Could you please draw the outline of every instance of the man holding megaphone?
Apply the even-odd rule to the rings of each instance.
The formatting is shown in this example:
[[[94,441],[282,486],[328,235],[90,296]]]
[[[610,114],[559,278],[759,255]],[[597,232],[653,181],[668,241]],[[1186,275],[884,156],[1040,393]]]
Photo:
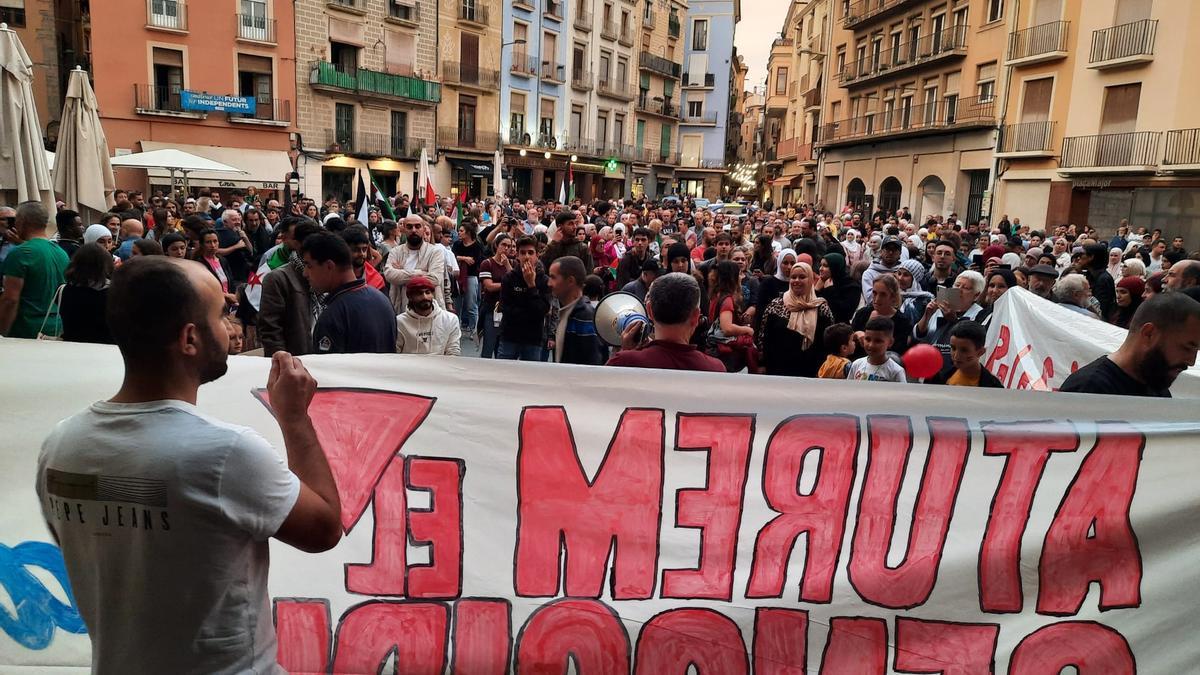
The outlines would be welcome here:
[[[726,372],[724,365],[718,360],[699,351],[692,342],[692,337],[700,321],[700,285],[692,275],[681,273],[670,273],[656,279],[651,285],[646,298],[646,315],[653,324],[654,340],[639,347],[648,327],[640,321],[630,323],[621,333],[621,351],[610,358],[607,365],[614,366],[721,372]]]

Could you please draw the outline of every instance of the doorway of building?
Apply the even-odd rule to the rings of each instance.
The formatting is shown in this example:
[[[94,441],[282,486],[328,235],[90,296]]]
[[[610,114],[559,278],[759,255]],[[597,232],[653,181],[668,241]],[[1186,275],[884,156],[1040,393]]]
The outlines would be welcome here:
[[[916,215],[918,219],[926,219],[932,216],[941,215],[944,208],[945,190],[945,184],[938,176],[930,175],[919,184],[919,188],[921,195],[919,210]]]
[[[899,181],[894,177],[888,177],[881,184],[879,190],[879,207],[889,216],[893,215],[899,210],[902,196],[902,187]]]
[[[848,183],[846,197],[846,202],[856,208],[860,207],[864,203],[866,191],[865,185],[862,180],[855,178]]]
[[[978,223],[982,216],[982,208],[985,194],[988,187],[989,171],[984,170],[967,171],[969,179],[969,191],[966,214],[966,224]]]

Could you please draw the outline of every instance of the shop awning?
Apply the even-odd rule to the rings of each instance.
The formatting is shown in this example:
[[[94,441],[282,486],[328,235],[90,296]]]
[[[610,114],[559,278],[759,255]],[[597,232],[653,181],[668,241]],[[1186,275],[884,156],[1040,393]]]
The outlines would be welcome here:
[[[267,150],[212,146],[168,143],[156,141],[141,141],[141,148],[144,152],[163,149],[176,149],[242,169],[246,174],[210,173],[199,171],[191,172],[188,176],[188,184],[193,187],[203,186],[207,187],[242,188],[253,186],[260,189],[281,189],[285,182],[285,177],[292,169],[287,152],[282,150]],[[169,171],[162,169],[147,169],[147,175],[152,179],[169,180]],[[182,177],[177,173],[175,177],[177,184],[182,184]]]
[[[492,177],[494,171],[492,162],[480,160],[472,160],[453,158],[447,158],[453,167],[461,170],[472,176],[485,177]]]

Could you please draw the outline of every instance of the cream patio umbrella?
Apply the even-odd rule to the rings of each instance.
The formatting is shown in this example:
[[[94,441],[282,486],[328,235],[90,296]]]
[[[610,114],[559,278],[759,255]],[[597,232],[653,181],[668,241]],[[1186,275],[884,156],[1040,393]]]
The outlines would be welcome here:
[[[80,212],[84,223],[97,222],[92,216],[109,210],[113,205],[112,195],[115,187],[106,138],[99,119],[97,101],[86,72],[77,66],[70,74],[53,173],[54,190],[69,208]]]
[[[498,150],[495,153],[493,169],[493,192],[496,198],[502,198],[506,193],[506,187],[504,182],[502,165],[503,155],[502,151]]]
[[[248,172],[235,167],[187,152],[173,148],[165,148],[157,150],[135,153],[114,157],[110,161],[111,166],[119,167],[149,169],[165,169],[170,172],[171,184],[174,185],[174,174],[179,171],[183,178],[185,192],[189,190],[188,175],[194,171],[210,173],[233,173],[244,174]]]
[[[6,24],[0,24],[0,193],[11,193],[17,202],[42,201],[51,217],[56,212],[52,181],[47,163],[41,127],[31,87],[34,75],[32,62],[14,31],[8,29]]]

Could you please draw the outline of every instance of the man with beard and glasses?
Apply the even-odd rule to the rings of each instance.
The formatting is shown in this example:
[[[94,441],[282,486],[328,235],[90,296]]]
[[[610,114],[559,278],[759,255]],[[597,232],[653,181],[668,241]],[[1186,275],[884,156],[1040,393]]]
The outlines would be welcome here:
[[[1103,356],[1073,373],[1063,384],[1060,391],[1069,392],[1171,398],[1169,388],[1182,372],[1194,365],[1200,345],[1200,303],[1181,293],[1164,293],[1143,302],[1133,315],[1125,341],[1113,354]]]
[[[277,646],[268,591],[268,540],[272,537],[309,553],[332,549],[341,538],[339,495],[307,410],[318,385],[299,360],[286,353],[276,353],[267,383],[270,405],[282,433],[288,462],[254,430],[213,419],[196,409],[198,388],[226,373],[228,344],[224,297],[217,279],[199,263],[162,256],[139,256],[118,268],[108,289],[107,322],[125,363],[124,381],[114,397],[60,423],[45,441],[38,462],[36,485],[46,522],[62,550],[72,592],[91,639],[93,673],[284,672],[276,662]]]
[[[446,306],[443,283],[445,279],[446,267],[446,259],[441,248],[427,241],[424,234],[429,229],[421,216],[408,216],[402,222],[402,227],[406,234],[406,241],[404,245],[393,247],[381,271],[386,281],[391,284],[390,295],[395,314],[401,314],[407,309],[407,295],[404,288],[415,276],[424,276],[435,284],[435,301],[442,307]]]

